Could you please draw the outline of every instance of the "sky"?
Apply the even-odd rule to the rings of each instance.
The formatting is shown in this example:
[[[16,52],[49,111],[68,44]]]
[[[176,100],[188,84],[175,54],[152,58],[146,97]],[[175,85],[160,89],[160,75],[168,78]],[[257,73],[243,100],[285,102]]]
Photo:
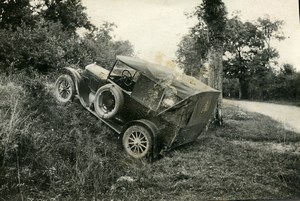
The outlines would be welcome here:
[[[118,26],[114,32],[115,40],[128,40],[133,44],[136,56],[153,62],[162,63],[167,62],[176,58],[176,54],[177,46],[181,39],[197,21],[195,18],[187,18],[185,14],[194,11],[195,7],[201,3],[201,0],[82,0],[83,5],[88,9],[86,11],[92,23],[99,27],[104,21],[113,22]],[[283,29],[286,39],[280,42],[274,41],[271,43],[280,53],[279,63],[290,63],[300,72],[300,53],[297,52],[300,50],[300,29],[298,0],[223,0],[230,16],[233,11],[240,10],[241,20],[254,22],[259,17],[263,17],[268,14],[272,20],[284,20],[285,22]]]

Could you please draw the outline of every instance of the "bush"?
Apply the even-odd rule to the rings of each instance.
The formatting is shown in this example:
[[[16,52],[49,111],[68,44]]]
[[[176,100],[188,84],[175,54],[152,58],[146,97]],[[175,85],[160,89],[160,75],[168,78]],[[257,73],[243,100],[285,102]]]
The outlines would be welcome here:
[[[43,73],[56,70],[72,64],[83,67],[90,63],[95,62],[106,67],[110,67],[115,59],[115,56],[120,54],[127,55],[133,55],[133,46],[127,41],[114,41],[113,39],[109,34],[113,29],[106,24],[94,33],[89,33],[82,37],[75,35],[71,35],[67,32],[63,31],[61,24],[41,20],[36,23],[35,27],[30,27],[24,24],[14,30],[0,29],[0,47],[2,51],[0,53],[0,71],[8,73],[15,73],[15,70],[25,69],[28,74],[32,72],[33,69]]]

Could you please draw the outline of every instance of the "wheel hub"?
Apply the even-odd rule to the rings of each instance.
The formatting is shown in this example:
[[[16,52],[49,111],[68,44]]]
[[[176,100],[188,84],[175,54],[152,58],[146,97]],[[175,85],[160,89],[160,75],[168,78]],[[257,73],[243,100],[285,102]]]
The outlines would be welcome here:
[[[141,140],[139,139],[135,139],[134,142],[135,145],[140,145],[141,144]]]

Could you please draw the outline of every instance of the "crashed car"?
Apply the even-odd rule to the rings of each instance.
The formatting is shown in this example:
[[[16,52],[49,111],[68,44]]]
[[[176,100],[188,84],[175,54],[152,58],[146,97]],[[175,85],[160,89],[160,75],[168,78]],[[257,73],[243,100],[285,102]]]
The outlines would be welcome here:
[[[84,70],[65,67],[65,73],[58,78],[55,84],[55,95],[57,100],[62,103],[66,103],[77,97],[83,107],[94,115],[120,135],[122,136],[122,143],[125,150],[132,158],[157,157],[161,151],[166,150],[194,141],[205,128],[215,108],[220,92],[206,85],[193,77],[178,73],[171,69],[136,58],[124,56],[117,56],[116,60],[110,70],[94,64],[87,65]]]

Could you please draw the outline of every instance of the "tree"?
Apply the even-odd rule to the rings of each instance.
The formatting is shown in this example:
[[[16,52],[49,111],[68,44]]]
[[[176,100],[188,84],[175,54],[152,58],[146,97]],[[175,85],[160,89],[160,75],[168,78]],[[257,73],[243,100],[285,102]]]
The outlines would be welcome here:
[[[120,40],[116,41],[114,39],[111,35],[116,25],[113,23],[104,22],[102,26],[87,34],[85,36],[82,40],[81,44],[81,48],[85,51],[89,53],[91,59],[104,67],[110,67],[115,59],[116,55],[121,55],[132,56],[134,51],[133,52],[133,47],[129,41],[124,41]]]
[[[264,36],[264,41],[267,47],[264,52],[265,54],[265,58],[267,62],[265,64],[266,67],[269,68],[272,66],[272,63],[277,64],[277,63],[274,59],[278,57],[279,55],[276,49],[271,47],[271,40],[276,40],[280,41],[285,39],[284,35],[282,31],[282,26],[285,22],[280,20],[271,21],[270,17],[268,16],[263,17],[265,18],[258,18],[257,21],[257,25],[258,27],[262,32]]]
[[[255,88],[261,93],[255,97],[265,97],[265,87],[267,78],[274,77],[272,66],[276,63],[276,59],[279,55],[276,49],[271,47],[270,43],[271,39],[278,39],[282,40],[284,38],[280,30],[282,21],[275,21],[273,22],[267,18],[263,19],[258,17],[257,23],[243,22],[236,16],[228,20],[226,30],[226,52],[229,53],[229,57],[224,62],[224,69],[225,77],[232,79],[233,78],[239,80],[239,99],[248,99],[249,95],[248,90],[250,82],[255,82],[255,86],[251,86],[252,89]]]
[[[177,61],[182,69],[184,69],[185,74],[193,76],[197,76],[199,74],[200,68],[205,58],[201,53],[202,51],[202,46],[197,45],[196,42],[195,38],[189,35],[185,35],[182,39],[178,45],[178,48],[176,52],[177,60]]]
[[[45,19],[49,21],[58,22],[62,23],[63,27],[64,30],[69,32],[73,34],[77,33],[75,32],[77,28],[85,28],[89,30],[93,29],[94,27],[90,22],[85,11],[86,7],[82,6],[81,0],[45,0],[43,1],[45,2],[40,5],[41,8],[44,4],[46,8],[39,12]]]
[[[133,55],[133,46],[127,41],[114,41],[110,35],[113,30],[110,26],[101,26],[98,31],[88,33],[84,38],[75,35],[71,35],[67,32],[62,30],[62,25],[58,22],[56,23],[43,20],[37,22],[36,21],[36,26],[32,28],[25,25],[17,28],[14,32],[4,29],[0,29],[0,70],[8,73],[20,69],[24,69],[31,73],[30,69],[34,69],[44,73],[56,70],[69,65],[75,65],[79,67],[83,67],[90,63],[95,62],[105,67],[110,67],[115,59],[116,54]]]
[[[30,0],[0,0],[0,28],[3,29],[3,28],[8,29],[10,28],[14,30],[23,23],[27,25],[33,26],[36,17],[33,14],[33,7],[30,3]]]
[[[275,93],[276,93],[278,99],[293,100],[299,100],[300,94],[300,73],[297,73],[293,65],[286,63],[281,66],[279,73],[276,78],[277,86],[276,84],[276,89]]]
[[[224,73],[226,78],[233,79],[238,79],[239,85],[239,98],[248,99],[248,88],[250,79],[254,72],[258,73],[259,69],[258,67],[261,61],[260,56],[264,46],[264,41],[263,35],[259,29],[253,24],[249,22],[244,23],[240,20],[238,16],[234,16],[234,17],[228,20],[225,33],[226,33],[226,41],[225,50],[228,56],[224,61]]]
[[[208,85],[214,88],[222,91],[222,87],[223,79],[222,80],[223,69],[222,58],[224,50],[224,46],[225,37],[224,32],[226,25],[227,19],[226,17],[227,13],[225,5],[221,0],[203,0],[202,4],[197,7],[196,15],[199,21],[196,27],[200,27],[206,26],[208,33],[208,41],[209,47],[208,51],[209,73]],[[213,122],[218,123],[220,126],[222,123],[221,109],[222,107],[222,93],[219,98]],[[202,25],[204,21],[205,25]]]
[[[280,73],[284,75],[292,75],[296,73],[296,70],[293,66],[293,65],[286,63],[280,68]]]

